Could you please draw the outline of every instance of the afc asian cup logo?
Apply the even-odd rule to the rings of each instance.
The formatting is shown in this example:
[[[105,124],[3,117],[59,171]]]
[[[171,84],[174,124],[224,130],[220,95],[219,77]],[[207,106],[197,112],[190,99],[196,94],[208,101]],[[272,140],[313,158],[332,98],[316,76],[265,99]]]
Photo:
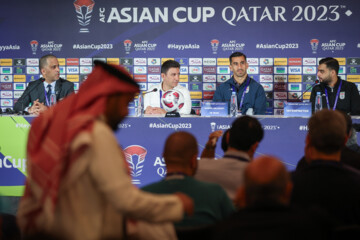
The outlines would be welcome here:
[[[91,14],[93,10],[95,3],[93,0],[75,0],[73,4],[74,4],[77,15],[78,22],[81,27],[79,32],[82,33],[89,33],[89,29],[85,26],[87,26],[90,24],[91,16],[92,18]]]
[[[319,41],[318,39],[311,39],[310,42],[311,47],[314,55],[315,54],[317,53],[317,52]]]
[[[34,40],[33,39],[30,43],[31,48],[34,55],[36,54],[37,48],[39,43],[37,42],[39,41]]]
[[[131,171],[131,175],[133,178],[138,177],[142,174],[142,170],[144,166],[143,164],[145,160],[145,157],[147,153],[147,150],[143,147],[139,145],[131,145],[124,149],[125,158],[129,165],[129,167]],[[138,179],[133,179],[133,183],[136,184],[140,184],[140,180]]]
[[[132,41],[128,39],[123,42],[124,44],[126,54],[129,54],[131,49]]]
[[[213,54],[216,54],[218,49],[219,44],[219,40],[215,39],[214,39],[209,43],[211,43],[211,47],[212,47]]]
[[[214,132],[216,127],[216,123],[215,122],[211,122],[210,125],[211,127],[211,131]]]

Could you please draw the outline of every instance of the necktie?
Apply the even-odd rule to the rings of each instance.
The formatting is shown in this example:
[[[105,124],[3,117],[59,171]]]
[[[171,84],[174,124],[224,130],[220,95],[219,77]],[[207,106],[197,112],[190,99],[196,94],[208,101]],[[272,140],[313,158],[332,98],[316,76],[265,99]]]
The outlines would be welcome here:
[[[50,105],[50,98],[52,87],[50,84],[46,87],[48,88],[47,94],[47,98],[49,102]]]

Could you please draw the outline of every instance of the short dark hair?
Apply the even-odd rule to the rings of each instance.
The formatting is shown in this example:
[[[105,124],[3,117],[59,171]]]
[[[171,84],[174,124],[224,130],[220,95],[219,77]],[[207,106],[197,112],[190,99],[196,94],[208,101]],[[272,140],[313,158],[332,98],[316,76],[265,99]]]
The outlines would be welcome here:
[[[161,67],[161,73],[167,74],[167,73],[170,68],[180,68],[180,64],[176,61],[172,60],[168,60],[164,62]]]
[[[48,64],[47,61],[49,58],[55,58],[57,57],[51,54],[47,54],[47,55],[42,56],[39,61],[39,66],[40,70],[42,69]]]
[[[338,74],[339,70],[339,64],[338,60],[335,59],[331,57],[326,57],[328,58],[324,58],[319,61],[319,65],[321,64],[325,64],[327,68],[331,70],[335,70],[336,74]]]
[[[227,140],[228,136],[227,136],[229,133],[230,129],[227,129],[223,134],[221,142],[221,147],[224,153],[225,152],[226,152],[228,148],[228,138]]]
[[[325,154],[331,154],[335,153],[339,151],[343,148],[345,144],[346,132],[346,121],[343,115],[338,111],[325,109],[315,113],[309,120],[308,125],[309,130],[308,134],[310,139],[311,145],[317,150]]]
[[[229,146],[234,148],[238,150],[248,151],[252,145],[256,143],[261,141],[264,135],[263,129],[259,121],[255,118],[248,116],[242,116],[244,117],[237,118],[232,124],[229,134],[230,134],[229,139]]]
[[[229,58],[230,64],[232,63],[232,58],[235,57],[239,57],[244,56],[245,60],[245,62],[247,58],[245,54],[241,52],[235,52],[231,54]]]

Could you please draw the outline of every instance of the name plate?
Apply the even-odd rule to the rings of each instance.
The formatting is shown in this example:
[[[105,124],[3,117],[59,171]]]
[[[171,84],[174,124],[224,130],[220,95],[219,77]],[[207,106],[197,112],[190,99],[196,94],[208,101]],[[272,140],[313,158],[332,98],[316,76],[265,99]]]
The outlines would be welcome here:
[[[201,102],[201,116],[210,117],[228,117],[228,102]]]
[[[312,107],[311,102],[305,102],[307,103],[299,102],[285,102],[284,109],[284,116],[287,117],[311,117],[312,113]]]

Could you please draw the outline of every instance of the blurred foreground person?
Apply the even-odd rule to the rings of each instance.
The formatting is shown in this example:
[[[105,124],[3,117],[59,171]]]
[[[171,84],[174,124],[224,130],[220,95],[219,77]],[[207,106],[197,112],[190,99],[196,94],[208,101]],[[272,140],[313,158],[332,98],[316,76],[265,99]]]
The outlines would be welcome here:
[[[27,149],[28,171],[25,193],[20,203],[18,213],[18,222],[22,231],[26,235],[42,232],[69,239],[124,239],[124,216],[154,222],[177,221],[182,219],[184,209],[190,212],[192,207],[191,199],[182,194],[158,196],[142,192],[132,185],[122,150],[119,147],[113,132],[128,113],[128,104],[139,90],[138,85],[123,68],[95,61],[95,68],[86,81],[82,84],[78,93],[68,97],[54,107],[46,111],[35,119],[30,130]]]

